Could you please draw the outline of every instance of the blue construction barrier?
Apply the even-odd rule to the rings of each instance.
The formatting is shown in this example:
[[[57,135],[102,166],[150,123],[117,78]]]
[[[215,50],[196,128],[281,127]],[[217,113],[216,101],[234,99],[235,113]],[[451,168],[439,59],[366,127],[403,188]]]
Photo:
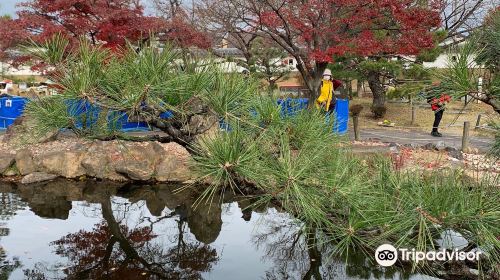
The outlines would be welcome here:
[[[145,131],[150,130],[150,128],[147,122],[144,122],[130,121],[127,113],[114,111],[115,112],[110,112],[107,117],[108,117],[108,125],[109,129],[112,129],[126,131]]]
[[[336,117],[333,126],[333,132],[340,135],[346,134],[348,130],[349,112],[349,100],[347,99],[337,99],[337,101],[335,105],[335,115]]]
[[[292,116],[296,115],[299,111],[306,109],[308,105],[308,99],[306,98],[300,98],[296,99],[289,98],[285,99],[281,99],[277,100],[277,104],[280,105],[281,109],[281,114],[283,117],[288,116]]]
[[[335,134],[342,135],[348,132],[349,109],[349,99],[337,99],[334,112],[335,116],[335,120],[333,122],[333,126],[332,130]],[[286,99],[281,99],[277,100],[277,104],[280,105],[282,117],[291,117],[297,115],[298,112],[302,110],[307,109],[308,103],[308,98],[300,98],[296,99],[288,98]],[[219,125],[220,129],[227,131],[231,130],[230,125],[223,119],[219,119]],[[251,114],[255,114],[255,111],[252,110]]]
[[[219,121],[219,128],[222,130],[227,131],[231,131],[232,129],[230,125],[223,119],[221,118]]]
[[[71,99],[65,101],[67,108],[68,114],[72,117],[76,119],[76,124],[74,125],[78,128],[90,128],[96,124],[99,118],[102,109],[89,102],[85,100],[77,99]]]
[[[77,99],[70,99],[65,101],[67,106],[67,111],[69,115],[75,118],[77,128],[90,128],[96,124],[102,111],[100,107],[93,104],[85,100]],[[0,98],[0,129],[5,129],[14,123],[14,121],[22,115],[26,104],[29,100],[27,98],[15,96],[5,96]],[[118,129],[123,131],[146,130],[150,130],[150,128],[146,122],[129,121],[128,113],[115,111],[107,114],[107,118],[109,125],[109,129]],[[173,117],[173,113],[170,111],[166,111],[160,115],[161,118],[168,119]]]
[[[174,115],[172,111],[168,111],[161,113],[160,116],[161,119],[169,119],[174,117]]]
[[[22,115],[26,104],[28,99],[22,97],[12,96],[5,97],[0,97],[0,129],[5,129],[12,125],[16,119]]]
[[[76,119],[76,128],[92,128],[97,122],[103,110],[98,106],[91,103],[85,100],[75,99],[66,100],[69,115]],[[125,131],[136,131],[149,130],[149,125],[145,122],[129,121],[129,117],[127,113],[118,111],[108,112],[107,116],[108,128],[111,130],[115,129]]]
[[[76,118],[76,123],[77,127],[90,127],[96,124],[101,113],[102,109],[95,105],[85,100],[67,100],[68,113]],[[28,99],[21,97],[9,96],[0,98],[0,129],[4,129],[13,124],[16,119],[22,115],[24,109]],[[128,115],[124,112],[115,112],[108,113],[107,119],[110,124],[110,129],[118,129],[126,131],[137,130],[149,130],[150,128],[146,122],[139,122],[129,121]],[[349,109],[349,101],[346,99],[337,99],[335,110],[335,120],[333,126],[333,132],[337,134],[344,134],[348,131]],[[300,111],[306,109],[308,104],[308,99],[304,98],[294,99],[289,98],[277,100],[277,104],[281,106],[281,113],[283,117],[296,115]],[[231,126],[222,119],[219,122],[219,127],[224,130],[231,130]],[[174,114],[170,111],[166,111],[160,115],[161,118],[166,119],[172,118]]]

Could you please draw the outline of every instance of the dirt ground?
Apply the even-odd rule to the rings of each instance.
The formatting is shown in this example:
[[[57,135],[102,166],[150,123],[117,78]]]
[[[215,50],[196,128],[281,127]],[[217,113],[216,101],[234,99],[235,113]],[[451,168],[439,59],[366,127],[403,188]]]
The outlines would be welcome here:
[[[386,102],[387,110],[385,117],[381,119],[374,119],[370,110],[372,98],[356,98],[350,101],[350,106],[354,104],[360,104],[364,106],[363,110],[360,117],[360,128],[382,128],[377,123],[384,120],[388,120],[395,123],[395,127],[385,129],[405,129],[418,130],[426,132],[430,132],[432,128],[434,117],[433,111],[430,109],[430,105],[423,107],[417,107],[416,114],[416,120],[415,124],[411,125],[411,106],[407,103],[398,103]],[[440,132],[449,134],[460,135],[463,133],[463,123],[468,120],[471,125],[471,135],[476,136],[493,136],[493,131],[485,129],[473,129],[475,125],[479,114],[482,114],[480,125],[485,125],[493,120],[500,121],[500,117],[497,113],[493,111],[489,105],[482,103],[470,102],[462,114],[458,114],[454,113],[462,110],[465,102],[455,101],[448,104],[440,125]],[[352,122],[349,123],[352,127]]]

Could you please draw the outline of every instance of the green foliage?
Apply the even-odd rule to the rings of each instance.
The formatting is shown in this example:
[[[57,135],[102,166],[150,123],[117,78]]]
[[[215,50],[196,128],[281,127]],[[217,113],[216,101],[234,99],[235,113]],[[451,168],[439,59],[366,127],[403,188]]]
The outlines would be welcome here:
[[[434,31],[433,38],[435,46],[431,49],[425,49],[418,54],[416,58],[417,63],[418,62],[431,62],[435,61],[442,52],[443,50],[439,43],[443,42],[447,36],[447,31],[445,30],[436,30],[438,31]]]
[[[220,74],[214,76],[209,87],[213,90],[208,94],[202,95],[204,102],[218,115],[227,118],[228,114],[238,116],[247,113],[250,103],[251,98],[257,90],[256,82],[251,78],[244,78],[239,74]]]
[[[250,182],[267,193],[274,193],[281,198],[288,199],[285,207],[291,207],[290,211],[307,215],[317,226],[322,223],[314,217],[322,217],[316,209],[307,207],[310,203],[315,203],[314,196],[308,195],[307,190],[311,185],[323,183],[317,179],[325,176],[327,165],[321,163],[333,160],[331,152],[339,139],[331,133],[331,121],[327,121],[323,115],[316,111],[305,110],[294,116],[282,118],[275,99],[254,95],[252,103],[254,111],[238,116],[228,115],[227,121],[235,131],[222,133],[213,138],[205,138],[199,142],[196,148],[195,166],[202,178],[214,183],[203,199],[217,190],[226,186],[236,186]],[[295,205],[299,200],[301,205]],[[274,199],[271,195],[267,199]]]
[[[387,110],[387,107],[383,105],[378,105],[376,106],[372,106],[371,109],[372,113],[374,114],[375,118],[380,118],[384,116]]]
[[[376,247],[387,242],[403,247],[426,251],[436,249],[436,242],[446,230],[451,230],[460,233],[472,243],[484,248],[498,248],[499,241],[494,237],[500,235],[500,229],[496,226],[500,220],[500,206],[496,202],[500,197],[495,187],[498,182],[498,177],[486,177],[482,182],[473,183],[458,171],[417,171],[407,172],[395,170],[390,160],[379,158],[362,161],[350,155],[349,150],[340,138],[331,133],[331,121],[317,111],[303,111],[294,116],[279,117],[280,109],[273,98],[255,96],[251,104],[255,112],[234,117],[230,116],[227,120],[234,130],[208,138],[204,138],[198,143],[194,164],[201,180],[211,182],[211,186],[201,196],[199,202],[213,198],[214,194],[229,188],[236,192],[249,185],[253,186],[260,191],[255,206],[266,204],[276,205],[295,216],[306,228],[325,232],[319,242],[332,244],[334,254],[347,257],[352,251],[363,252],[371,258]],[[478,263],[482,274],[500,260],[500,254],[495,250],[487,250],[488,258]],[[431,264],[421,262],[413,265],[416,270],[429,270]],[[433,272],[444,268],[433,264]]]
[[[424,68],[423,65],[419,64],[411,64],[409,67],[404,69],[402,73],[403,77],[406,78],[417,80],[427,80],[431,79],[432,75],[432,70],[430,69]]]
[[[73,120],[68,111],[64,99],[60,96],[51,96],[39,100],[27,103],[25,111],[25,114],[28,118],[37,120],[37,124],[40,131],[49,131],[63,127],[70,127]]]
[[[397,61],[394,61],[386,59],[380,59],[376,60],[368,59],[370,60],[365,60],[360,63],[359,62],[358,68],[362,73],[373,72],[385,73],[387,75],[395,76],[399,75],[402,69],[402,67],[401,62]]]
[[[68,53],[69,44],[69,40],[60,34],[57,34],[52,37],[44,42],[40,43],[36,43],[33,41],[30,42],[32,43],[21,48],[26,53],[30,55],[34,58],[50,65],[57,65],[63,62],[66,57]]]
[[[249,67],[250,72],[257,78],[265,79],[269,85],[268,91],[276,90],[276,82],[287,77],[292,69],[290,66],[282,64],[282,60],[288,57],[288,53],[280,47],[276,46],[273,42],[263,38],[256,38],[251,45],[250,52],[252,56]]]
[[[254,110],[255,114],[251,115],[252,119],[252,123],[256,123],[266,126],[272,125],[271,124],[280,122],[281,118],[281,107],[274,101],[276,100],[274,97],[267,95],[263,96],[256,96],[252,98],[251,108]]]
[[[353,56],[334,56],[333,59],[334,62],[329,64],[328,67],[332,72],[332,76],[336,79],[345,80],[351,80],[363,78],[361,74],[355,66],[356,66],[357,61],[361,58]]]
[[[487,17],[483,26],[483,28],[479,29],[474,39],[477,40],[478,46],[480,50],[477,54],[476,60],[478,63],[483,65],[491,71],[497,74],[500,70],[500,11],[495,11]]]
[[[425,91],[431,84],[432,82],[431,78],[434,71],[431,69],[424,68],[422,64],[412,64],[406,68],[402,70],[401,77],[401,84],[398,84],[394,91],[386,93],[389,98],[399,98],[403,97],[408,98],[412,98],[416,96],[421,92]]]
[[[439,172],[414,174],[406,173],[394,173],[386,163],[381,163],[385,166],[378,166],[378,176],[373,183],[380,191],[371,194],[362,208],[363,217],[370,220],[370,224],[385,229],[381,237],[386,238],[400,247],[413,248],[425,251],[435,248],[435,241],[444,230],[452,230],[461,234],[470,242],[482,248],[498,248],[500,241],[495,238],[500,233],[500,229],[494,225],[500,221],[500,207],[494,202],[500,198],[494,187],[499,178],[487,178],[477,184],[462,180],[462,174],[451,172]],[[497,263],[500,256],[496,250],[490,250],[486,261],[490,264]]]
[[[474,71],[475,65],[473,58],[476,52],[476,47],[472,40],[462,45],[454,48],[449,52],[458,55],[453,55],[454,59],[450,58],[448,63],[448,67],[443,74],[439,76],[441,79],[441,84],[438,90],[440,90],[452,95],[456,98],[460,98],[467,95],[471,92],[477,92],[478,86],[478,74]]]
[[[252,178],[257,176],[258,168],[254,163],[260,157],[260,152],[255,142],[252,143],[249,139],[245,137],[245,133],[238,127],[234,132],[218,134],[215,138],[204,138],[200,140],[195,148],[196,154],[194,157],[196,163],[196,172],[203,175],[201,179],[208,179],[213,184],[212,188],[208,188],[201,197],[201,199],[208,199],[212,200],[214,196],[220,188],[224,189],[229,186],[233,191],[238,190],[239,184],[245,178]]]
[[[469,41],[451,50],[453,57],[450,58],[449,65],[449,69],[443,74],[438,76],[442,81],[440,86],[437,90],[447,93],[456,98],[462,97],[467,95],[480,100],[492,106],[497,113],[500,113],[500,74],[499,70],[500,52],[500,12],[496,11],[485,19],[484,27],[475,32]],[[480,76],[483,80],[482,85],[478,84]],[[479,86],[481,86],[481,92],[479,92]]]
[[[58,98],[47,97],[33,103],[25,111],[36,122],[34,129],[42,132],[49,128],[72,128],[78,135],[95,136],[100,134],[114,133],[116,118],[110,117],[110,112],[119,112],[126,113],[132,121],[145,121],[154,126],[163,121],[159,116],[162,112],[170,110],[175,112],[176,127],[182,126],[188,121],[186,116],[196,114],[189,105],[193,99],[203,99],[212,111],[223,117],[229,112],[236,115],[245,108],[246,98],[255,88],[251,79],[244,79],[240,76],[224,74],[209,59],[205,59],[203,64],[196,59],[182,58],[178,50],[166,45],[162,50],[151,46],[139,46],[140,52],[136,46],[129,45],[125,48],[114,51],[91,45],[87,40],[82,39],[77,47],[69,51],[67,40],[58,35],[43,43],[39,44],[33,42],[24,49],[40,60],[54,67],[53,76],[54,82],[63,87]],[[97,113],[97,122],[92,123],[91,127],[82,126],[72,125],[88,117],[84,115],[71,115],[64,111],[65,100],[82,100],[93,106],[103,109]],[[50,124],[46,121],[50,119],[57,120]]]

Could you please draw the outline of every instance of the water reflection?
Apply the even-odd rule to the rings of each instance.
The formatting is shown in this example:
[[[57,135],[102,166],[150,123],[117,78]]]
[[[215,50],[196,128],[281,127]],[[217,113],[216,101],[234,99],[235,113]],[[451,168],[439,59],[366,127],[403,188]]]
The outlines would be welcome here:
[[[11,193],[0,193],[0,243],[2,237],[9,235],[10,231],[5,222],[15,216],[17,211],[24,208],[27,205],[19,197]],[[21,264],[18,258],[9,259],[7,255],[2,246],[0,246],[0,279],[8,279],[10,275],[13,271],[21,266]]]
[[[69,279],[148,279],[152,278],[165,279],[201,279],[201,273],[210,271],[213,264],[219,260],[216,250],[208,245],[217,239],[222,225],[220,205],[209,206],[201,203],[195,210],[192,206],[196,196],[191,192],[174,193],[175,187],[171,186],[137,187],[94,182],[81,182],[55,181],[44,185],[34,186],[11,185],[10,191],[16,193],[38,217],[67,220],[72,206],[72,201],[85,201],[91,204],[91,212],[100,211],[103,221],[89,230],[81,230],[67,235],[51,243],[56,254],[69,260],[63,271]],[[154,226],[167,219],[175,220],[177,232],[169,235],[171,244],[166,245],[156,241],[157,235],[154,231]],[[25,276],[32,278],[43,278],[45,272],[41,268],[25,270]],[[152,215],[147,215],[143,212],[133,219],[128,219],[137,214],[137,208],[133,205],[144,201],[146,207]],[[187,226],[196,239],[185,238]],[[113,198],[117,196],[127,198],[129,201],[120,201]],[[128,224],[132,220],[139,222],[132,226]]]
[[[6,258],[16,245],[12,238],[6,242],[7,253],[0,257],[6,263],[1,268],[0,279],[14,278],[39,279],[314,279],[407,279],[409,275],[391,271],[382,271],[371,266],[362,255],[354,254],[347,264],[343,261],[331,261],[331,247],[317,243],[317,232],[311,229],[304,229],[286,214],[273,209],[251,209],[252,200],[224,195],[223,204],[202,204],[192,207],[199,195],[195,190],[177,191],[177,186],[165,185],[137,186],[95,181],[72,182],[62,180],[34,186],[0,183],[0,191],[2,200],[0,218],[3,222],[11,219],[14,223],[16,213],[22,213],[25,222],[33,221],[33,228],[29,230],[20,226],[21,222],[3,225],[6,236],[15,231],[23,245],[37,238],[37,226],[42,227],[49,241],[41,245],[41,253],[33,257]]]

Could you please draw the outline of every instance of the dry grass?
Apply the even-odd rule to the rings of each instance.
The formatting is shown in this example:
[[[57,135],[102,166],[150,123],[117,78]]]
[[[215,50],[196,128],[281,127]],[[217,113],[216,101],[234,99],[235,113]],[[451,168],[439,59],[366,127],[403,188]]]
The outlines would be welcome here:
[[[370,109],[372,98],[356,98],[350,101],[350,105],[361,104],[364,108],[360,115],[360,124],[361,128],[382,128],[376,124],[386,118],[397,125],[390,129],[410,130],[414,130],[427,132],[431,131],[434,119],[433,111],[430,109],[430,105],[425,108],[418,107],[416,113],[416,120],[415,124],[411,125],[411,108],[409,104],[399,103],[386,103],[387,111],[384,119],[375,119]],[[493,111],[489,105],[483,103],[479,104],[474,102],[470,102],[465,111],[461,115],[450,113],[454,111],[461,111],[465,103],[459,101],[455,101],[447,105],[447,109],[444,113],[440,126],[440,131],[450,134],[461,135],[463,130],[463,123],[468,120],[471,124],[471,129],[475,126],[477,120],[478,114],[482,114],[481,126],[496,118],[497,121],[500,121],[498,114]],[[492,136],[493,132],[483,129],[476,130],[472,129],[471,132],[472,135],[479,136]]]

